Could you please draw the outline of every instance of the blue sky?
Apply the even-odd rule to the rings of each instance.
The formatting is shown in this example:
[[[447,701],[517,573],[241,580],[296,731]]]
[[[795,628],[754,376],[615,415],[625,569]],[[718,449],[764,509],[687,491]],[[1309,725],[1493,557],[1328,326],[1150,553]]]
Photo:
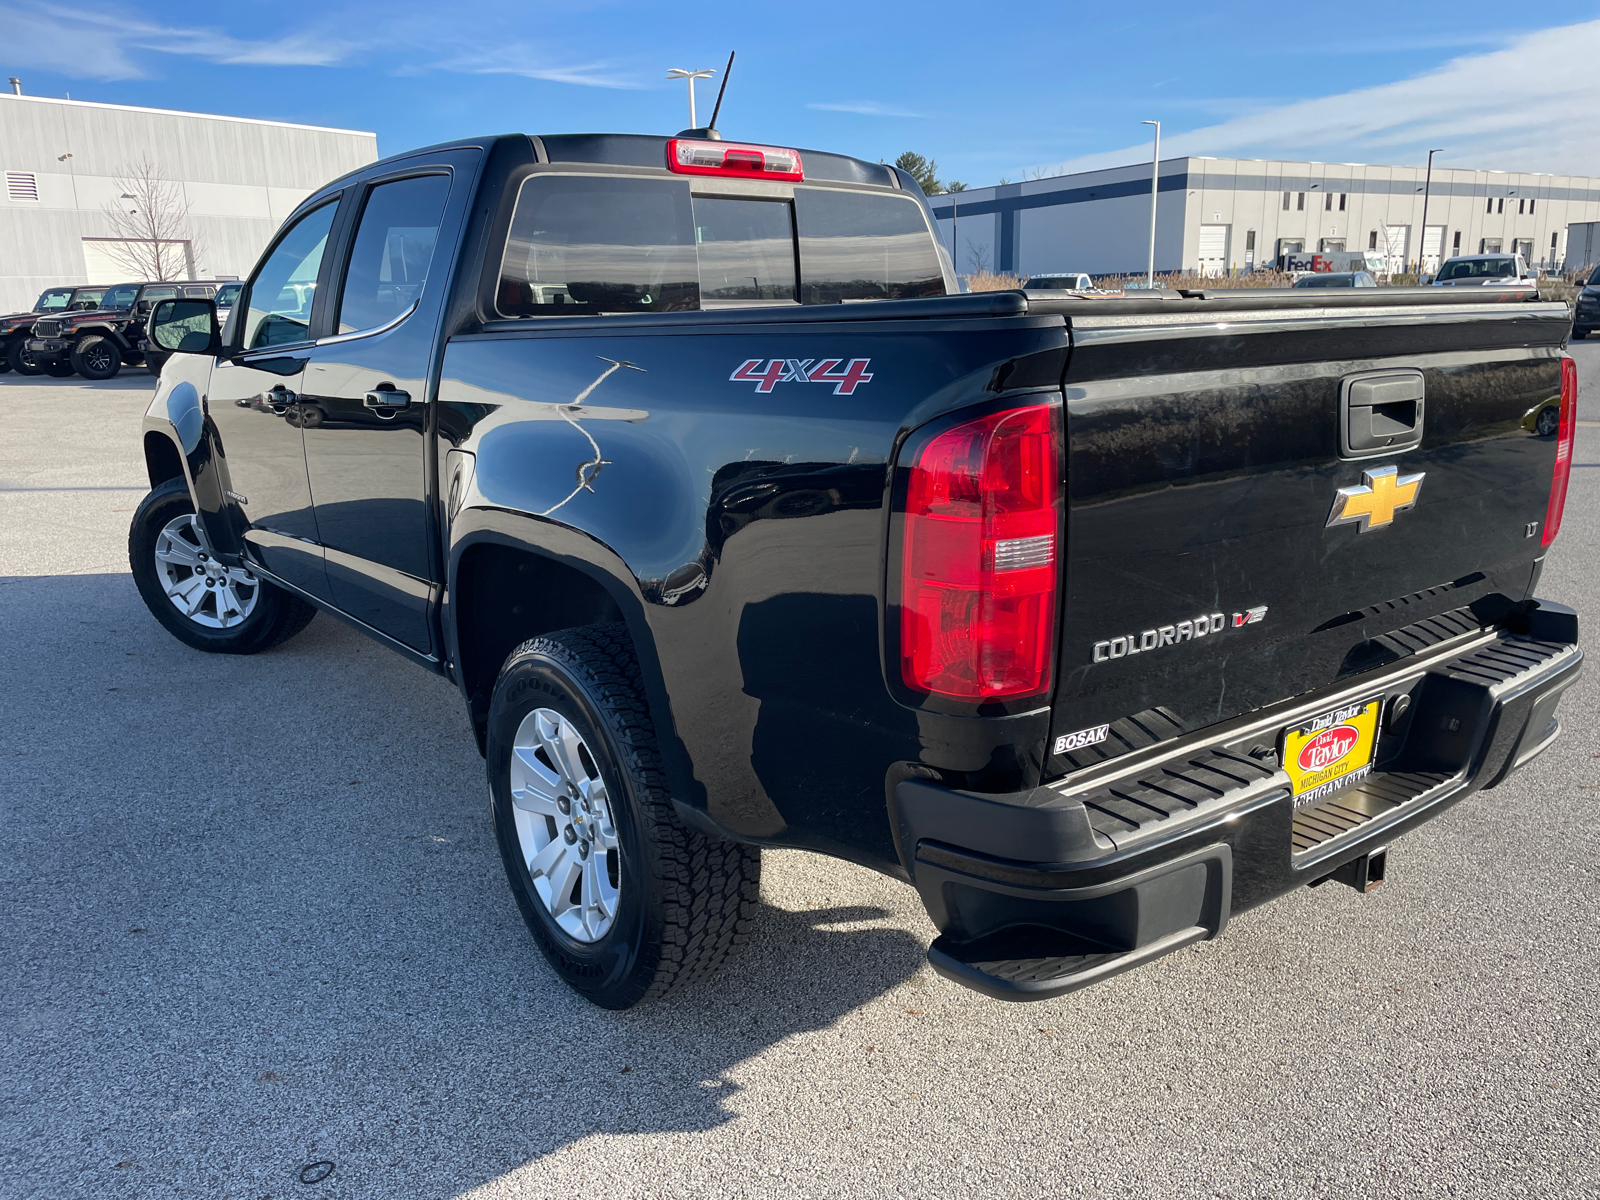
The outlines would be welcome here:
[[[931,3],[665,4],[573,0],[564,4],[271,2],[66,5],[0,0],[0,64],[32,93],[372,130],[385,154],[457,136],[490,132],[614,131],[672,133],[688,123],[683,83],[663,79],[668,67],[721,67],[730,48],[739,52],[720,125],[725,135],[889,159],[910,148],[938,160],[941,177],[977,186],[1061,169],[1135,161],[1148,151],[1144,117],[1163,120],[1163,152],[1410,163],[1440,145],[1444,165],[1599,174],[1600,3],[1388,2],[1349,0],[1332,11],[1247,0],[1206,4]],[[720,77],[700,86],[704,118]]]

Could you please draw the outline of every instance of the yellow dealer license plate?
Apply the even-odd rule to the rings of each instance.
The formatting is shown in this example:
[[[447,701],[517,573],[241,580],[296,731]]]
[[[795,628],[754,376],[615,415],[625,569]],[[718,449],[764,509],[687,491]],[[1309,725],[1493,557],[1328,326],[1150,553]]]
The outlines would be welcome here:
[[[1375,758],[1381,696],[1342,707],[1299,726],[1289,728],[1283,735],[1282,762],[1291,780],[1295,808],[1304,807],[1318,803],[1370,773]]]

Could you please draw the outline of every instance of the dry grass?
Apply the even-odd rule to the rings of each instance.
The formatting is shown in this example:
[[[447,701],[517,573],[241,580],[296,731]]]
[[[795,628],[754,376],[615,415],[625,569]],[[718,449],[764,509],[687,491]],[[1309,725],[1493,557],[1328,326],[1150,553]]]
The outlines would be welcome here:
[[[979,292],[1005,290],[1016,290],[1022,288],[1026,277],[1011,273],[998,273],[986,270],[979,270],[965,276],[970,292]]]

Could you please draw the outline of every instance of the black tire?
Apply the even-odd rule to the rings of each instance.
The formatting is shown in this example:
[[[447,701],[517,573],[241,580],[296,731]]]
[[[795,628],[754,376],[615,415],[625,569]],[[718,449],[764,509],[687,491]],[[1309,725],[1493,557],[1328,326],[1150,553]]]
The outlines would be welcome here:
[[[1560,417],[1559,408],[1553,405],[1547,405],[1538,412],[1535,421],[1535,431],[1538,436],[1545,437],[1554,437],[1559,433],[1560,423]]]
[[[152,375],[159,376],[165,363],[170,356],[164,353],[148,352],[144,356],[144,364]]]
[[[134,513],[129,534],[129,558],[134,581],[149,611],[174,637],[193,648],[210,653],[253,654],[269,650],[301,632],[316,615],[316,607],[262,579],[256,582],[259,590],[254,607],[241,622],[225,629],[209,628],[183,615],[168,597],[158,577],[155,551],[158,538],[169,523],[194,511],[185,480],[180,477],[159,486],[147,495]]]
[[[1585,340],[1588,336],[1589,330],[1584,330],[1574,329],[1571,334],[1572,340]]]
[[[86,379],[103,380],[115,377],[123,366],[120,347],[105,335],[91,334],[80,337],[74,345],[71,355],[71,365],[73,370]]]
[[[574,990],[602,1008],[624,1009],[712,973],[746,939],[758,901],[760,860],[757,848],[716,839],[682,824],[673,810],[631,642],[620,623],[566,630],[527,641],[511,653],[497,680],[488,717],[487,762],[496,833],[511,889],[523,916],[552,969]],[[597,941],[580,942],[560,928],[535,891],[516,828],[511,792],[511,753],[518,727],[534,709],[554,710],[571,723],[586,743],[609,796],[620,855],[618,907],[612,925]]]
[[[58,362],[40,363],[40,370],[47,376],[54,378],[65,378],[70,377],[76,372],[70,362]]]
[[[36,376],[42,373],[41,369],[35,362],[26,347],[27,334],[14,338],[7,349],[7,359],[10,369],[23,376]]]

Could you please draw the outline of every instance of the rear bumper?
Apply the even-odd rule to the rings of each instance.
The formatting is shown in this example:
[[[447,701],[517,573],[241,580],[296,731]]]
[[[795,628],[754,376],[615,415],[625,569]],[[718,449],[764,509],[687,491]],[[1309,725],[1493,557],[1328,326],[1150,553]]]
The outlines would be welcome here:
[[[1583,669],[1574,612],[1544,604],[1519,627],[1483,632],[1320,695],[1285,703],[1024,793],[980,796],[910,779],[897,785],[893,813],[903,859],[940,934],[928,956],[939,973],[999,999],[1039,999],[1072,991],[1223,931],[1231,915],[1341,871],[1476,791],[1494,787],[1552,743],[1559,732],[1555,706]],[[1318,805],[1297,810],[1273,752],[1279,732],[1341,704],[1380,695],[1410,699],[1405,715],[1384,725],[1374,773]]]

